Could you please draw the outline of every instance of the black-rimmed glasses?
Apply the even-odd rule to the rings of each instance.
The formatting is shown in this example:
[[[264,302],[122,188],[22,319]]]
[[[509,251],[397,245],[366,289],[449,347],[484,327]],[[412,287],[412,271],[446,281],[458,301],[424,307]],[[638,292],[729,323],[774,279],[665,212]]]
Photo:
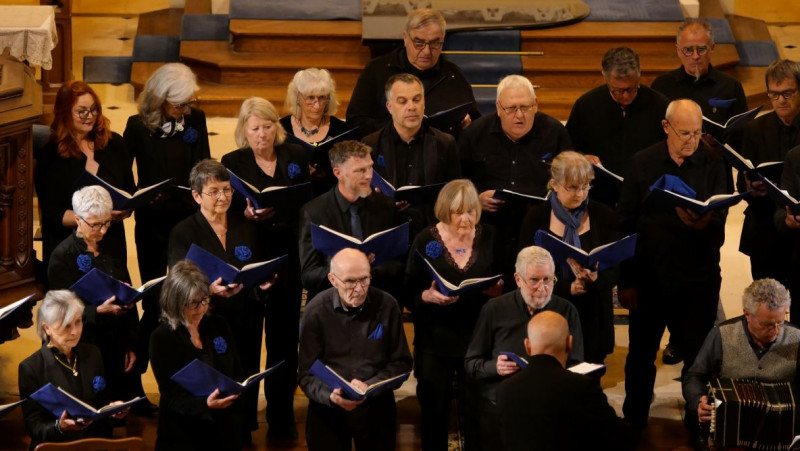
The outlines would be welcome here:
[[[371,282],[371,277],[367,276],[359,279],[351,279],[343,280],[337,276],[335,274],[331,273],[334,277],[342,283],[346,289],[350,290],[354,289],[358,284],[363,288],[367,288]]]
[[[680,50],[683,55],[687,57],[691,57],[694,53],[696,51],[699,56],[703,56],[707,54],[709,50],[709,47],[705,45],[699,45],[697,46],[690,46],[680,47]]]
[[[548,277],[540,278],[522,278],[523,282],[531,288],[536,289],[542,284],[546,287],[556,283],[558,280],[556,276],[551,277],[553,278]]]
[[[89,109],[82,109],[75,112],[74,113],[75,115],[81,119],[87,119],[91,116],[95,116],[96,117],[99,113],[99,108],[95,106]]]
[[[182,111],[185,110],[193,105],[199,101],[196,97],[185,102],[177,104],[171,103],[172,106],[178,110]]]
[[[783,91],[779,92],[773,91],[768,91],[767,94],[768,98],[772,100],[777,100],[781,97],[786,100],[793,98],[798,93],[798,89],[792,89]]]
[[[526,105],[522,105],[505,107],[498,102],[498,104],[502,110],[505,114],[510,115],[516,114],[517,110],[522,113],[525,114],[531,111],[535,106],[534,104]]]
[[[83,223],[90,227],[93,232],[97,232],[104,229],[108,229],[112,223],[110,219],[106,221],[98,223],[91,223],[81,216],[78,216]]]
[[[423,50],[427,46],[432,50],[440,50],[443,46],[443,41],[438,39],[431,41],[427,41],[420,39],[416,38],[412,38],[411,41],[414,48],[418,50]]]
[[[210,297],[206,297],[196,300],[190,301],[186,303],[186,306],[192,309],[197,309],[201,307],[202,306],[208,306],[210,303]]]
[[[698,140],[702,137],[703,133],[702,131],[696,131],[692,132],[683,130],[680,131],[675,129],[668,121],[667,124],[669,127],[681,141],[686,142],[693,138]]]

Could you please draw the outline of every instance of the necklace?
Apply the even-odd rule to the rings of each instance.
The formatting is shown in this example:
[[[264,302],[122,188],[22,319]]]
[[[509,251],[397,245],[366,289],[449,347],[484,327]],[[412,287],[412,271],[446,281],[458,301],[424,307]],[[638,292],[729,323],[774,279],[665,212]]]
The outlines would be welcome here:
[[[64,362],[54,353],[53,355],[56,361],[67,369],[72,371],[73,376],[78,376],[77,363],[78,359],[76,354],[75,357],[73,364],[71,366]]]
[[[318,133],[319,132],[319,128],[323,126],[325,120],[324,115],[321,119],[319,124],[314,129],[310,130],[306,129],[301,120],[297,118],[297,121],[300,127],[301,131],[305,136],[310,137]]]
[[[455,250],[457,254],[465,254],[467,250],[466,248],[456,248]]]

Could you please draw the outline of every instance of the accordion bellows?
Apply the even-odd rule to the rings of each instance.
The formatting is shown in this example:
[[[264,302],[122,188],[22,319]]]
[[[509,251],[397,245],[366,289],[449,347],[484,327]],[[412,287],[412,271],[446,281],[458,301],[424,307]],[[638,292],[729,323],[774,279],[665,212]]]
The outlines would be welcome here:
[[[713,408],[710,431],[711,437],[718,447],[746,447],[758,450],[788,450],[791,443],[798,430],[798,420],[794,385],[790,382],[773,383],[750,380],[722,378],[712,380],[709,398]]]

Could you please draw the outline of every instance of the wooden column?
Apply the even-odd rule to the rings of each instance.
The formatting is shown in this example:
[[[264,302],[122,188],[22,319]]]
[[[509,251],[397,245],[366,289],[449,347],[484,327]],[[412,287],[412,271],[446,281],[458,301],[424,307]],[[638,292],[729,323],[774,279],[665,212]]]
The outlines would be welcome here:
[[[56,93],[65,82],[73,79],[72,65],[71,0],[40,0],[41,5],[55,6],[55,19],[58,38],[58,43],[52,52],[53,65],[51,70],[42,70],[41,81],[43,94],[44,114],[40,123],[49,126],[52,121],[52,114]]]
[[[34,268],[35,258],[33,247],[33,177],[32,126],[42,114],[42,94],[40,85],[36,82],[34,69],[13,59],[0,59],[2,66],[2,80],[0,84],[0,308],[36,291]]]

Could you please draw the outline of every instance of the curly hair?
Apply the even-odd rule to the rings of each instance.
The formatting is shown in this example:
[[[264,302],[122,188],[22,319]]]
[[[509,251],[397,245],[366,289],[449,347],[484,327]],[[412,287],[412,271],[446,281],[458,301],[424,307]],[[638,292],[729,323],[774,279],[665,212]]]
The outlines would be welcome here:
[[[91,87],[83,81],[73,80],[65,83],[57,92],[54,107],[54,118],[50,127],[51,131],[51,140],[58,144],[58,154],[65,158],[78,158],[82,155],[75,130],[72,109],[80,96],[87,94],[91,95],[97,109],[94,126],[86,137],[94,143],[94,149],[103,149],[111,138],[110,121],[102,113],[101,103],[97,95]]]

